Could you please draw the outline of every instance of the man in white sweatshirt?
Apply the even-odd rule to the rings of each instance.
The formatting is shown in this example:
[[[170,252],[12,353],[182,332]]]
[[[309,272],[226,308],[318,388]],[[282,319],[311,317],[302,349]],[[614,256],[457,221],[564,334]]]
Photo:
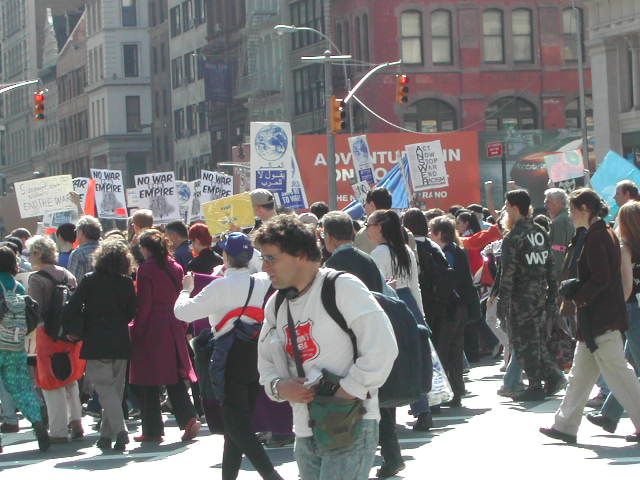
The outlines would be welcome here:
[[[263,270],[268,273],[275,288],[286,293],[286,298],[276,313],[276,295],[266,305],[265,320],[258,344],[258,365],[260,380],[269,396],[277,401],[288,401],[292,404],[296,437],[295,456],[302,480],[366,480],[373,465],[378,438],[379,407],[377,390],[386,381],[398,352],[392,326],[387,316],[364,284],[354,276],[345,274],[338,277],[335,286],[337,306],[355,336],[358,350],[355,364],[351,340],[324,308],[321,299],[323,280],[333,270],[320,268],[321,255],[314,235],[294,216],[281,215],[266,223],[255,235],[255,241],[263,255]],[[334,397],[362,401],[365,411],[360,431],[355,440],[350,446],[326,452],[319,450],[317,441],[310,426],[308,405],[315,399],[316,391],[310,384],[319,378],[323,369],[341,378]],[[298,376],[295,359],[297,349],[306,378]],[[289,311],[296,335],[289,331]],[[293,345],[292,338],[296,339],[297,348]]]

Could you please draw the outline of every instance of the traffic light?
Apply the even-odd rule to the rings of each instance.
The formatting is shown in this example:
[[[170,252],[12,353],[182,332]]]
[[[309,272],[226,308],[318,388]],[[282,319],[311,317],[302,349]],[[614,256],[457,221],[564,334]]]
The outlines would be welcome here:
[[[401,74],[396,76],[397,81],[396,94],[396,103],[401,104],[405,104],[408,102],[409,86],[409,78],[405,74]]]
[[[45,118],[45,96],[43,91],[35,93],[34,98],[34,107],[35,113],[34,111],[36,121],[43,121]]]
[[[334,134],[340,132],[346,128],[346,105],[343,99],[339,99],[332,95],[331,100],[331,109],[332,113],[331,120],[331,130]]]

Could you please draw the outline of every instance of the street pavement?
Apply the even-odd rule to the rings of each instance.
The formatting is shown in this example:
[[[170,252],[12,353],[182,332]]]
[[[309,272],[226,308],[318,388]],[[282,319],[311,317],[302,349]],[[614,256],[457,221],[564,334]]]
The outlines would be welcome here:
[[[398,409],[398,431],[407,467],[398,478],[412,479],[445,478],[493,479],[502,477],[524,479],[532,478],[549,479],[569,475],[584,479],[602,478],[602,474],[616,475],[619,479],[637,478],[640,473],[640,445],[625,443],[624,436],[634,431],[629,418],[623,418],[615,435],[607,433],[585,420],[578,435],[578,444],[572,447],[540,435],[538,427],[550,426],[561,396],[542,402],[515,403],[496,394],[502,379],[498,363],[473,367],[466,383],[470,395],[463,399],[463,408],[442,408],[440,415],[434,416],[435,426],[429,433],[415,433],[410,429],[413,422],[405,407]],[[181,433],[172,418],[167,421],[165,441],[159,445],[143,445],[131,443],[127,454],[103,453],[94,446],[98,434],[91,429],[93,418],[85,417],[83,421],[87,435],[84,440],[63,445],[53,445],[48,452],[40,454],[27,421],[22,420],[20,433],[3,435],[4,454],[0,454],[1,480],[41,478],[54,479],[92,478],[147,478],[162,479],[203,474],[208,479],[221,479],[222,436],[210,435],[205,425],[196,441],[185,443],[180,442]],[[278,470],[286,480],[298,479],[292,446],[269,450],[269,454]],[[248,480],[261,478],[245,460],[238,479]],[[378,451],[371,479],[382,461]],[[131,433],[139,430],[139,424],[130,424]]]

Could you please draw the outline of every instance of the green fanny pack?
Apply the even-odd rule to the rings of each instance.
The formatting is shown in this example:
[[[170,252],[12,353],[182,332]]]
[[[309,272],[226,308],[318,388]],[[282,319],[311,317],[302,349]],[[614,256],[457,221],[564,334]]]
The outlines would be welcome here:
[[[350,447],[360,435],[362,427],[362,420],[366,410],[361,399],[352,400],[339,398],[332,396],[317,395],[309,405],[310,423],[318,451],[325,452]]]

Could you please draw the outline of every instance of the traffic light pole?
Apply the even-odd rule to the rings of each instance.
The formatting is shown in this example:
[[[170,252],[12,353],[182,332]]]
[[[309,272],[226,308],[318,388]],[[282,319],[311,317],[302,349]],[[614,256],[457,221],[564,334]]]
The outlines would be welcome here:
[[[335,154],[336,150],[335,137],[332,127],[332,98],[333,94],[331,60],[331,52],[327,50],[324,53],[325,58],[324,67],[324,80],[326,111],[326,123],[327,145],[328,156],[327,160],[328,178],[328,203],[330,211],[337,210],[337,190],[336,167],[336,161]]]

